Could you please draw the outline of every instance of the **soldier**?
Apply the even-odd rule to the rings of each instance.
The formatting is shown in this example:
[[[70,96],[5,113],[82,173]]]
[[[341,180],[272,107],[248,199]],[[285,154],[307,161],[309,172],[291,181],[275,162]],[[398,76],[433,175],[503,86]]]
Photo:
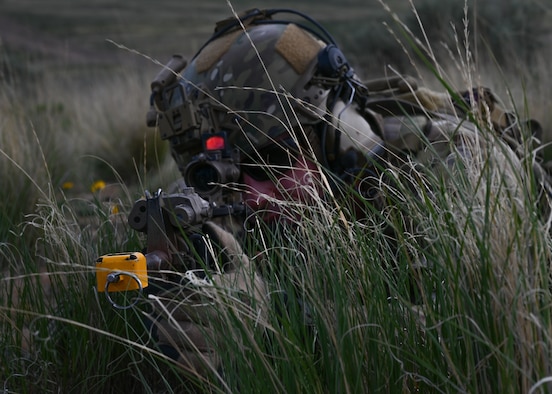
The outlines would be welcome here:
[[[209,220],[202,229],[226,250],[226,269],[215,274],[208,283],[227,289],[233,288],[250,296],[245,314],[258,316],[267,313],[266,287],[261,276],[241,249],[240,219],[229,224],[228,217],[252,212],[274,227],[297,220],[292,211],[284,209],[286,200],[307,203],[328,194],[337,199],[348,189],[355,190],[364,203],[354,205],[345,221],[358,219],[367,214],[362,208],[367,200],[377,209],[382,209],[387,201],[383,184],[412,182],[412,178],[388,175],[386,168],[407,168],[412,174],[419,164],[436,173],[453,165],[458,158],[468,156],[471,144],[479,144],[476,127],[466,119],[476,113],[489,122],[491,128],[514,148],[525,141],[511,114],[506,113],[490,91],[478,88],[462,93],[439,94],[417,86],[415,80],[401,76],[371,81],[361,81],[333,39],[325,29],[309,18],[299,13],[305,23],[278,19],[279,15],[292,11],[254,9],[218,23],[213,35],[187,64],[182,57],[174,57],[152,84],[152,109],[148,116],[148,125],[158,127],[162,138],[169,142],[172,155],[182,173],[184,182],[212,206],[225,206],[232,215],[220,215],[220,221]],[[208,306],[200,309],[190,306],[199,299],[192,289],[180,286],[155,297],[157,313],[154,317],[159,345],[172,357],[191,368],[216,368],[218,361],[217,352],[205,340],[205,334],[212,334],[204,323],[214,317]],[[203,279],[190,274],[185,278],[199,287]],[[531,138],[538,137],[539,129],[533,122]]]

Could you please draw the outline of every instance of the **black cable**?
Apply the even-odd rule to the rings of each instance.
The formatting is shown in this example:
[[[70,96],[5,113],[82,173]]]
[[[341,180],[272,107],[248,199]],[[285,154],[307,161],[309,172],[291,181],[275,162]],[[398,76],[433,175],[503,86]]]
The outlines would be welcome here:
[[[199,49],[192,59],[195,59],[204,48],[213,41],[226,34],[233,29],[240,25],[240,22],[245,23],[250,19],[261,15],[265,15],[267,19],[258,20],[252,22],[252,25],[271,24],[287,24],[294,23],[303,29],[308,31],[326,43],[336,45],[334,38],[321,24],[311,17],[304,13],[291,9],[265,9],[267,10],[252,9],[249,13],[229,24],[223,28],[215,32]],[[274,14],[286,13],[298,16],[313,24],[320,32],[316,32],[316,30],[305,25],[293,21],[285,20],[274,20],[270,19]]]
[[[322,40],[329,43],[336,45],[336,43],[332,35],[317,21],[308,15],[302,12],[295,10],[291,9],[287,9],[281,8],[283,9],[273,9],[265,10],[265,13],[270,16],[279,13],[288,13],[293,14],[299,16],[308,21],[318,28],[326,37],[326,40]],[[292,21],[288,23],[293,23]],[[315,35],[319,36],[318,34]]]

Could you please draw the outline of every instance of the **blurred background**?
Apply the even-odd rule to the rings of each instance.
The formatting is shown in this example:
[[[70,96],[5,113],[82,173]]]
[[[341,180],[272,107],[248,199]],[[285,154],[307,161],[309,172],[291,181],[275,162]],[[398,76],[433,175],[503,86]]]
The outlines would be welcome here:
[[[0,1],[0,32],[4,61],[17,68],[26,68],[34,72],[53,72],[60,66],[73,69],[85,67],[104,68],[122,66],[148,67],[153,65],[145,56],[164,62],[174,52],[192,55],[213,31],[214,23],[231,15],[233,9],[238,12],[253,8],[291,8],[307,13],[319,21],[331,32],[360,71],[383,73],[387,64],[400,68],[408,68],[408,62],[395,37],[388,31],[394,28],[391,15],[386,6],[421,38],[426,37],[439,54],[445,53],[443,43],[456,53],[455,28],[461,42],[466,39],[464,18],[467,17],[471,49],[486,58],[492,53],[496,61],[512,68],[525,61],[535,61],[537,53],[547,49],[551,42],[552,1],[548,0],[488,0],[484,2],[449,0],[375,0],[315,1],[307,0],[268,2],[241,0],[229,2],[223,0],[185,1],[163,0],[154,2],[139,0],[128,3],[94,0],[90,1],[48,0]],[[108,40],[140,52],[143,57],[118,48]],[[420,31],[420,24],[425,29],[424,37]]]

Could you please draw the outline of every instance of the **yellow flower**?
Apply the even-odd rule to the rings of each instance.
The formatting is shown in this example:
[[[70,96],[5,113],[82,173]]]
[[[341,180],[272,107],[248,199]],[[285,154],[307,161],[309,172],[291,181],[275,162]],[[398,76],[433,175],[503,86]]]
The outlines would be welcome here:
[[[91,189],[90,187],[92,193],[99,191],[105,188],[106,187],[106,183],[102,180],[97,180],[91,185]]]
[[[111,214],[118,214],[120,210],[119,211],[119,206],[116,204],[111,207]]]
[[[70,181],[67,181],[62,184],[62,189],[67,190],[72,189],[74,187],[74,183]]]

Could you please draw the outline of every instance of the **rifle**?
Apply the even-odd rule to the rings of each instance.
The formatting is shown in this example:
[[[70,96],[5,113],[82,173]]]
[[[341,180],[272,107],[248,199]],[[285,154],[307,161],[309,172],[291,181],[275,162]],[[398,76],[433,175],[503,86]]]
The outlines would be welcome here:
[[[163,270],[171,269],[183,272],[208,267],[212,258],[206,248],[202,235],[202,225],[206,220],[235,218],[242,224],[246,210],[241,189],[233,186],[240,178],[239,151],[230,147],[225,131],[202,130],[202,119],[198,118],[198,110],[187,96],[185,89],[177,81],[178,73],[187,65],[180,55],[175,55],[151,83],[152,95],[147,119],[148,127],[159,126],[162,140],[170,140],[171,148],[178,149],[184,144],[191,152],[201,145],[201,150],[186,163],[177,159],[183,178],[168,192],[160,190],[152,194],[146,190],[145,197],[135,201],[128,217],[128,224],[135,230],[146,234],[146,247],[143,252],[113,253],[99,257],[96,262],[97,289],[104,292],[110,303],[118,309],[127,309],[134,306],[136,302],[126,306],[119,305],[112,300],[110,292],[137,290],[141,293],[148,284],[148,276]]]

